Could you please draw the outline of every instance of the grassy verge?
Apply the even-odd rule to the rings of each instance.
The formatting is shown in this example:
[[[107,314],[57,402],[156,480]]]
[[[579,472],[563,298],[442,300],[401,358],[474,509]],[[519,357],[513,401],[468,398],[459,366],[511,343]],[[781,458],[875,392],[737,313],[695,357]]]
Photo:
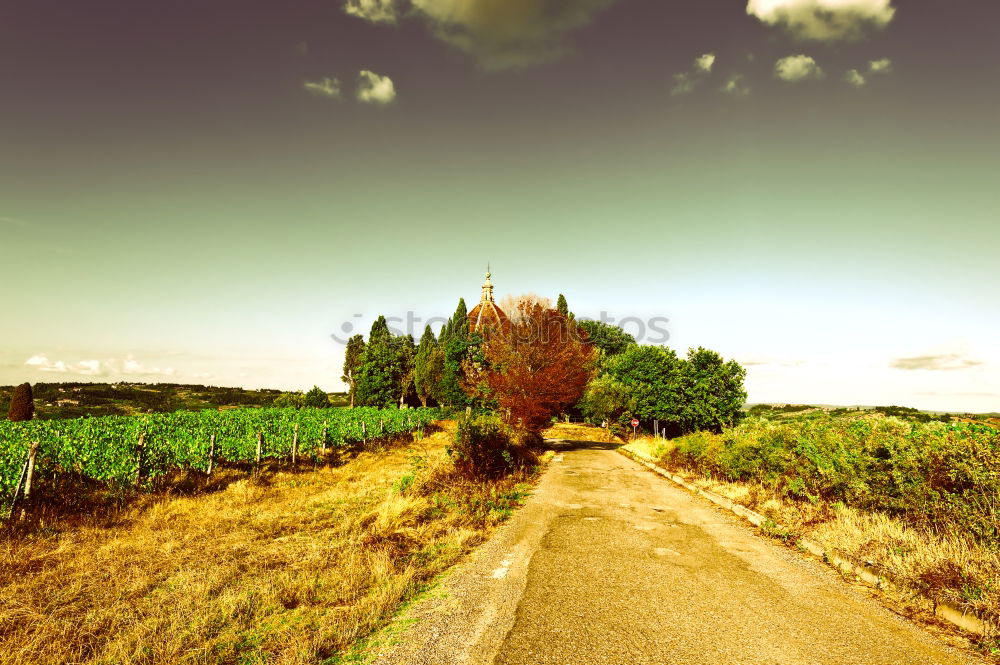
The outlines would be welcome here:
[[[527,470],[495,481],[472,481],[455,475],[444,451],[452,436],[450,428],[410,445],[360,454],[339,467],[238,478],[215,493],[192,496],[163,496],[128,509],[111,523],[99,516],[67,526],[0,538],[0,660],[1,664],[110,663],[333,663],[341,653],[384,623],[406,600],[484,539],[525,497],[535,476]]]
[[[906,602],[916,592],[964,609],[996,623],[1000,616],[1000,548],[992,536],[996,513],[989,510],[966,513],[967,507],[994,501],[997,492],[988,485],[1000,469],[994,464],[997,445],[995,434],[934,427],[929,431],[888,418],[864,423],[830,421],[813,426],[752,422],[717,435],[703,433],[668,441],[644,438],[627,446],[649,456],[678,475],[767,516],[762,532],[792,546],[803,536],[847,554],[903,584],[909,591],[893,601],[900,612],[917,615],[917,604]],[[981,641],[979,647],[996,656],[998,643]],[[972,479],[963,465],[974,467]]]

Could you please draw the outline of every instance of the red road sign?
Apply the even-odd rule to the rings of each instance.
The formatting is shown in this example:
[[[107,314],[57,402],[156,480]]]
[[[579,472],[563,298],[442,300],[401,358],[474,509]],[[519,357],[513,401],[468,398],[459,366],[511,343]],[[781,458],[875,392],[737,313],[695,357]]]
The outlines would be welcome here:
[[[633,418],[631,421],[631,426],[636,427],[639,425],[639,421],[638,420]]]

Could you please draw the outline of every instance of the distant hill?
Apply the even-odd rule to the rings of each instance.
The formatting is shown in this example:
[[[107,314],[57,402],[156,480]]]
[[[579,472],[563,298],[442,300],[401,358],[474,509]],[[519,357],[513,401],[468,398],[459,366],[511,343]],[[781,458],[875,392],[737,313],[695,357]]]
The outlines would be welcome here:
[[[180,410],[194,411],[224,407],[270,407],[284,392],[271,389],[249,390],[239,388],[219,387],[199,385],[125,383],[104,384],[99,383],[40,383],[32,385],[35,401],[36,417],[44,419],[74,418],[83,416],[126,415],[154,412],[170,412]],[[14,386],[0,386],[0,419],[6,416]],[[334,392],[330,397],[334,406],[347,405],[346,395]]]
[[[941,421],[946,422],[977,422],[1000,426],[1000,414],[994,413],[981,414],[963,413],[951,413],[936,411],[925,411],[910,407],[892,406],[870,406],[854,405],[850,406],[789,404],[773,403],[758,403],[744,405],[744,411],[751,415],[764,416],[774,420],[795,420],[821,415],[843,416],[853,413],[878,413],[917,422]]]

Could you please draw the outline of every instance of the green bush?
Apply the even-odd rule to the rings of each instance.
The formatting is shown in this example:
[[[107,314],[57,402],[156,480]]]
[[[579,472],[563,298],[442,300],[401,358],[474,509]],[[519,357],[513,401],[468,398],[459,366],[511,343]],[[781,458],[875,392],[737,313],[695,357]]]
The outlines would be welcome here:
[[[1000,544],[1000,502],[994,500],[1000,490],[1000,432],[985,425],[907,422],[894,417],[858,416],[776,423],[762,418],[752,418],[719,434],[700,432],[675,439],[663,455],[668,465],[688,467],[701,473],[734,481],[763,484],[792,499],[838,501],[863,509],[881,511],[901,517],[916,526],[939,532],[961,532],[985,543]]]
[[[447,450],[457,470],[470,477],[499,476],[511,472],[523,455],[523,451],[512,441],[510,433],[499,417],[492,415],[483,415],[473,418],[459,419],[453,443]]]

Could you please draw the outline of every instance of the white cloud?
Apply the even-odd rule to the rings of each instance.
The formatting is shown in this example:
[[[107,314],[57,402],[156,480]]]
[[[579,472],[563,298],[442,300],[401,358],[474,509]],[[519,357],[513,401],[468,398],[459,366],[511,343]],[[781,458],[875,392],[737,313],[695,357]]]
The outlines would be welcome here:
[[[306,91],[319,96],[339,99],[341,96],[341,86],[340,81],[336,78],[325,78],[318,81],[304,81],[303,86]]]
[[[392,80],[387,76],[379,75],[369,70],[361,70],[359,74],[358,85],[356,96],[359,101],[366,103],[373,103],[383,105],[390,103],[396,98],[396,92]]]
[[[344,6],[344,10],[347,14],[361,18],[376,23],[395,23],[398,19],[400,12],[396,0],[347,0]]]
[[[691,93],[712,70],[717,56],[713,53],[707,53],[697,57],[694,61],[692,71],[673,74],[675,84],[670,93],[675,96],[685,95]]]
[[[874,74],[879,74],[883,73],[887,74],[892,72],[893,66],[892,60],[888,58],[884,58],[878,60],[870,61],[869,66],[869,71]]]
[[[893,0],[748,0],[747,13],[772,26],[781,26],[798,39],[821,41],[830,41],[861,38],[868,27],[879,29],[885,28],[892,20],[896,10],[891,5]]]
[[[29,358],[24,364],[42,372],[63,373],[74,374],[88,376],[95,376],[107,373],[99,360],[86,360],[73,364],[67,363],[63,361],[51,361],[45,354],[38,354]]]
[[[812,79],[819,79],[823,77],[823,72],[812,57],[805,55],[793,55],[778,60],[775,65],[774,72],[776,77],[782,80],[790,82],[795,82]]]
[[[674,74],[675,85],[670,94],[677,96],[691,93],[695,88],[698,81],[689,73],[686,72],[682,73]]]
[[[344,9],[348,14],[377,23],[393,23],[405,16],[420,17],[437,38],[470,54],[486,69],[501,69],[525,66],[554,59],[568,52],[567,36],[570,32],[589,23],[593,15],[616,0],[499,0],[347,0]]]
[[[845,79],[848,84],[854,87],[861,87],[867,83],[865,76],[860,73],[857,69],[850,69],[845,75]]]
[[[745,77],[741,74],[734,74],[726,80],[724,85],[720,88],[720,92],[731,95],[735,97],[747,97],[751,92],[751,88],[747,83]]]
[[[123,360],[109,359],[104,361],[96,360],[82,360],[75,363],[70,363],[60,360],[52,361],[44,354],[36,354],[25,361],[25,365],[42,372],[69,374],[85,376],[103,376],[110,375],[133,376],[173,376],[177,373],[174,368],[149,367],[137,361],[130,355]]]
[[[706,53],[695,59],[695,71],[700,72],[707,73],[711,72],[716,59],[715,53]]]

